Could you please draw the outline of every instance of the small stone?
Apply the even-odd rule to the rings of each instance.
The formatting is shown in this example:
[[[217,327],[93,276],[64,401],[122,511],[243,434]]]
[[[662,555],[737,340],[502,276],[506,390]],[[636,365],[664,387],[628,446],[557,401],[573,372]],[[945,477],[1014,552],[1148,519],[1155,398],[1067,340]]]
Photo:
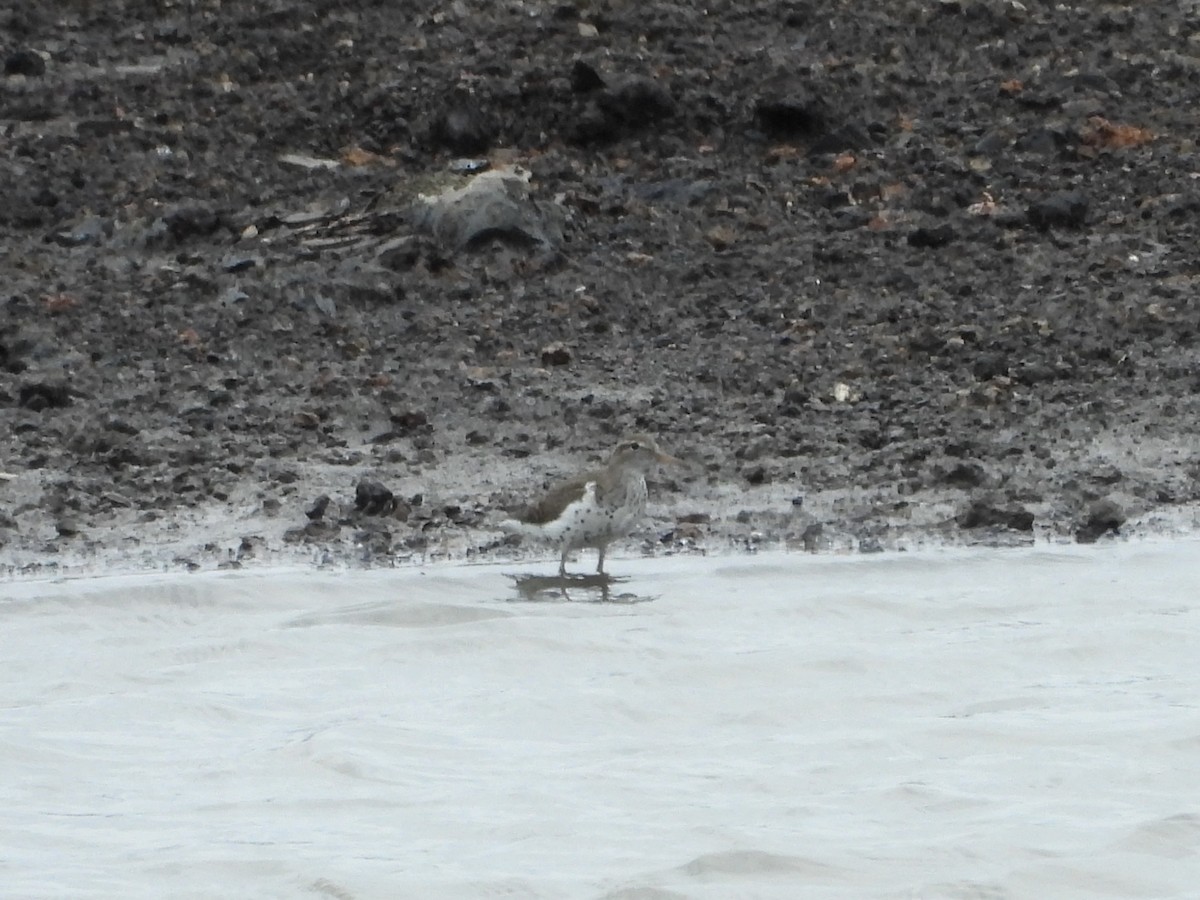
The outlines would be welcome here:
[[[725,250],[732,246],[737,240],[737,234],[733,229],[725,225],[718,225],[708,229],[705,233],[705,238],[714,250],[721,251]]]
[[[23,75],[29,77],[35,77],[43,75],[46,70],[46,61],[39,53],[30,49],[20,49],[9,54],[5,61],[4,68],[5,75]]]
[[[944,483],[956,487],[969,488],[982,486],[986,480],[986,472],[983,466],[977,462],[969,461],[957,464],[943,475],[941,479]]]
[[[35,412],[39,412],[48,409],[68,407],[71,403],[71,394],[69,389],[65,384],[59,383],[40,382],[20,386],[18,397],[18,405]]]
[[[236,552],[236,558],[240,560],[248,558],[253,558],[264,545],[264,541],[262,537],[258,535],[247,535],[242,537]]]
[[[115,226],[112,220],[97,216],[90,216],[71,228],[51,234],[48,239],[61,246],[70,247],[101,244],[113,235]]]
[[[1102,499],[1091,504],[1083,522],[1077,530],[1075,536],[1078,543],[1094,543],[1101,537],[1108,533],[1119,534],[1119,529],[1124,523],[1127,517],[1122,507],[1110,499]]]
[[[541,351],[541,360],[543,365],[557,366],[570,364],[572,358],[572,354],[569,348],[563,342],[554,342],[543,347]]]
[[[355,509],[367,515],[383,515],[392,511],[395,503],[394,494],[380,482],[364,479],[356,486]]]
[[[1002,508],[984,500],[977,500],[963,513],[956,518],[960,527],[967,529],[999,526],[1017,531],[1029,532],[1033,531],[1034,515],[1023,507],[1018,505]]]
[[[694,543],[703,540],[705,536],[703,529],[698,524],[684,523],[680,523],[676,528],[666,533],[661,540],[662,543],[669,543],[673,541],[689,541]]]
[[[455,91],[450,97],[446,97],[439,105],[442,109],[433,122],[429,135],[432,142],[455,153],[465,155],[478,155],[488,150],[495,136],[495,127],[473,99],[463,91]]]
[[[629,76],[614,85],[602,104],[608,112],[626,125],[643,126],[658,122],[674,112],[675,101],[665,86],[655,79],[644,76]]]
[[[1060,153],[1067,149],[1072,140],[1071,136],[1064,128],[1040,126],[1024,134],[1015,141],[1013,148],[1016,152],[1048,156]]]
[[[802,91],[789,95],[759,98],[755,105],[754,115],[757,126],[771,139],[780,140],[817,136],[824,133],[828,126],[828,109],[825,103],[813,95]]]
[[[907,242],[911,247],[934,249],[945,246],[953,241],[957,237],[954,229],[948,222],[931,227],[920,226],[908,235]]]
[[[163,221],[168,231],[176,242],[181,242],[192,236],[208,236],[217,230],[221,223],[220,219],[215,212],[205,207],[194,206],[192,207],[182,207],[174,210],[163,217]]]
[[[472,430],[466,434],[465,439],[468,444],[474,446],[480,446],[492,443],[493,437],[491,434],[477,430]]]
[[[255,267],[259,262],[258,257],[246,256],[227,256],[222,262],[221,266],[224,271],[230,273],[234,273],[244,271]]]
[[[811,553],[816,552],[823,548],[828,543],[825,537],[823,524],[819,523],[813,523],[808,526],[801,535],[801,539],[803,546],[806,551]]]
[[[605,88],[605,83],[603,79],[592,66],[578,59],[573,65],[570,79],[572,91],[576,93],[587,93]]]
[[[1085,224],[1089,205],[1086,195],[1079,191],[1066,191],[1054,194],[1030,204],[1027,211],[1029,223],[1039,230],[1045,231],[1052,227],[1080,228]]]
[[[390,414],[389,420],[401,433],[418,432],[426,432],[430,430],[427,413],[419,410],[409,410]]]
[[[316,498],[310,507],[305,511],[305,515],[311,520],[322,519],[332,499],[328,495],[323,494]]]
[[[745,473],[745,477],[748,483],[752,485],[761,485],[765,483],[769,480],[764,466],[757,466],[750,469]]]

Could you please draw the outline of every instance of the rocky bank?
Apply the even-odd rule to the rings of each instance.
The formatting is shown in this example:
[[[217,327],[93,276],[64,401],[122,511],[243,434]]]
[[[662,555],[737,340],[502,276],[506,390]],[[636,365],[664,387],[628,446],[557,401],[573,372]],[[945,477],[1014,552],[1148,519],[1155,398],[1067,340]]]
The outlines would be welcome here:
[[[1200,494],[1197,215],[1200,11],[1187,5],[1018,3],[1013,0],[746,2],[347,2],[331,0],[76,3],[0,5],[0,267],[0,562],[6,574],[241,565],[252,558],[366,564],[521,555],[490,526],[506,505],[605,452],[624,431],[649,431],[692,465],[652,484],[652,518],[625,551],[708,552],[785,545],[818,553],[939,543],[1111,540],[1114,534],[1195,528]]]

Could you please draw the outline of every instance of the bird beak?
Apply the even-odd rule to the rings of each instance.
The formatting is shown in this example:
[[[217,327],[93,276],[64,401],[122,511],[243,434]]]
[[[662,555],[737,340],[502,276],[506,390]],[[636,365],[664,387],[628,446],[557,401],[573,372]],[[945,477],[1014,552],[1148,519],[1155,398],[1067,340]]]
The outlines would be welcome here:
[[[686,466],[687,464],[684,460],[661,451],[656,452],[656,460],[660,463],[666,465]]]

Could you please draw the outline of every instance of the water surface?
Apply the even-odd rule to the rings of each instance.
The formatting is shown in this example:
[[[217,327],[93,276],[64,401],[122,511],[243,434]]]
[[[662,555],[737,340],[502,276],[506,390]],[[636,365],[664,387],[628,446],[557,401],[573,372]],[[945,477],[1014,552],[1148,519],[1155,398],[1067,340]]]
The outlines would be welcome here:
[[[6,789],[0,816],[0,874],[9,897],[698,897],[1194,897],[1200,878],[1200,609],[1198,541],[1108,547],[904,554],[849,558],[766,555],[756,558],[611,560],[617,603],[521,599],[512,576],[553,573],[554,563],[357,573],[271,571],[6,584],[0,606],[0,762]]]

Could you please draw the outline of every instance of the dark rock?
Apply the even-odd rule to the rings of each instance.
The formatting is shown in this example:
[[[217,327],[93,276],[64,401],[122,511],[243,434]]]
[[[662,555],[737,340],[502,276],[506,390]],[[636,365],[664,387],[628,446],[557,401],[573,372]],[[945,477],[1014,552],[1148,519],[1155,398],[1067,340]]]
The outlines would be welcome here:
[[[629,76],[623,78],[600,96],[600,107],[627,127],[636,128],[659,122],[673,113],[675,104],[670,92],[657,80],[643,76]]]
[[[542,348],[540,356],[543,365],[552,366],[561,366],[570,364],[572,360],[572,354],[570,348],[561,342],[555,342]]]
[[[192,237],[203,237],[213,234],[221,224],[220,217],[212,210],[203,206],[186,206],[174,210],[163,216],[163,222],[170,236],[177,242],[182,242]]]
[[[230,273],[235,273],[245,271],[253,268],[261,262],[258,257],[248,256],[228,256],[222,261],[221,266],[224,271]]]
[[[306,517],[312,520],[322,519],[332,499],[327,495],[319,495],[305,512]]]
[[[465,439],[468,445],[475,446],[481,446],[490,444],[494,441],[494,436],[487,432],[476,430],[471,430],[466,434]]]
[[[59,195],[47,187],[43,186],[36,191],[30,198],[30,202],[37,206],[49,208],[57,206],[60,201]]]
[[[952,242],[957,236],[954,227],[948,223],[942,223],[933,227],[922,226],[909,233],[907,240],[909,245],[918,248],[940,248]]]
[[[104,424],[105,429],[116,433],[131,436],[135,436],[141,433],[141,429],[137,426],[125,419],[121,418],[112,418],[107,420]]]
[[[407,522],[412,514],[412,506],[408,501],[396,496],[391,516],[401,522]]]
[[[979,381],[985,381],[993,378],[1007,376],[1010,368],[1009,357],[1005,354],[997,352],[985,352],[979,354],[972,363],[971,368],[972,375]]]
[[[285,543],[296,543],[301,542],[308,543],[325,541],[336,536],[340,531],[341,527],[337,522],[321,519],[311,521],[302,527],[289,529],[282,536]]]
[[[19,49],[9,54],[5,60],[4,67],[4,75],[23,75],[29,77],[35,77],[43,75],[46,70],[46,63],[44,58],[36,52],[30,49]]]
[[[589,93],[603,89],[605,85],[605,81],[592,66],[581,60],[576,60],[572,67],[570,79],[571,89],[574,93],[580,94]]]
[[[1125,477],[1121,469],[1113,465],[1107,465],[1099,468],[1091,473],[1089,480],[1095,484],[1108,485],[1112,485],[1122,481]]]
[[[789,95],[761,97],[755,104],[754,115],[757,127],[771,139],[782,140],[801,138],[814,138],[823,134],[829,129],[828,108],[824,102],[808,92],[797,92]]]
[[[375,258],[379,265],[387,269],[398,272],[410,271],[421,259],[423,246],[418,237],[411,235],[407,235],[400,237],[394,238],[379,246]]]
[[[134,121],[129,118],[106,117],[81,119],[76,125],[76,130],[79,135],[91,138],[104,138],[131,132],[135,127]]]
[[[16,103],[5,108],[4,113],[5,117],[16,121],[35,122],[53,120],[58,114],[58,109],[54,106],[47,102],[29,101]]]
[[[1017,152],[1048,156],[1061,153],[1071,145],[1073,138],[1065,129],[1061,128],[1045,126],[1039,126],[1022,135],[1014,142],[1013,149]]]
[[[682,542],[698,542],[704,539],[705,535],[704,531],[698,524],[680,523],[674,528],[660,535],[659,542],[664,544]]]
[[[1078,543],[1093,543],[1107,533],[1119,534],[1119,529],[1125,522],[1127,517],[1122,507],[1110,499],[1104,499],[1093,502],[1089,507],[1083,521],[1074,533]]]
[[[1033,531],[1034,515],[1019,504],[1001,508],[988,501],[976,499],[966,511],[957,517],[957,522],[961,528],[970,529],[992,527],[1002,527],[1016,531],[1029,532]]]
[[[1053,227],[1079,228],[1085,224],[1089,206],[1088,198],[1082,192],[1073,190],[1056,193],[1029,204],[1027,211],[1028,221],[1036,228],[1043,231]]]
[[[745,472],[745,478],[749,484],[757,486],[766,483],[769,479],[766,470],[763,466],[755,466]]]
[[[366,515],[384,515],[393,511],[395,500],[394,494],[380,482],[364,479],[356,486],[355,505],[356,510]]]
[[[389,420],[402,435],[415,432],[427,432],[432,430],[428,420],[428,416],[424,411],[416,410],[408,410],[390,414]]]
[[[987,480],[986,471],[982,465],[973,461],[964,461],[954,466],[941,477],[942,482],[955,487],[966,488],[973,488],[982,486]]]
[[[236,558],[239,560],[254,558],[265,545],[263,537],[259,535],[246,535],[241,537],[236,553]]]
[[[447,99],[443,111],[435,117],[429,136],[436,146],[443,147],[457,154],[466,155],[482,154],[488,150],[495,138],[495,127],[489,117],[483,113],[475,100],[464,91],[457,90]]]
[[[823,524],[819,523],[812,523],[806,527],[801,536],[801,541],[804,548],[807,552],[816,552],[823,548],[826,544],[825,531]]]
[[[66,384],[41,382],[23,385],[19,390],[18,406],[37,412],[47,409],[68,407],[71,403],[72,398],[70,390]]]
[[[711,521],[711,515],[708,513],[698,512],[694,513],[683,514],[676,517],[676,522],[680,524],[692,524],[696,525],[709,524]]]
[[[874,143],[867,131],[855,124],[846,124],[839,127],[833,128],[816,137],[808,147],[808,153],[809,157],[837,153],[849,150],[858,150],[870,147]]]
[[[354,542],[367,556],[374,555],[385,555],[391,551],[393,540],[393,536],[390,530],[377,526],[375,527],[361,529],[354,534]]]

